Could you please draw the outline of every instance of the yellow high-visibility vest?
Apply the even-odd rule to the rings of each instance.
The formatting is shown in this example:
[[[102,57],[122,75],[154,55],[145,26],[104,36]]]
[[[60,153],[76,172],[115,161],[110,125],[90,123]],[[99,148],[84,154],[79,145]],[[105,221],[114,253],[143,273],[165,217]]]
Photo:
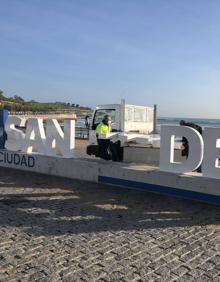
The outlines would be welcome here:
[[[107,134],[111,132],[111,127],[107,125],[102,122],[96,127],[96,134]]]

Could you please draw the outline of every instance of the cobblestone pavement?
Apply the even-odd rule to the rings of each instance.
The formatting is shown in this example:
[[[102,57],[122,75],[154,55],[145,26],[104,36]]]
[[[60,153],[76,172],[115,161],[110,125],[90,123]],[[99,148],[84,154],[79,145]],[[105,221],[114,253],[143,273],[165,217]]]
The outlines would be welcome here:
[[[220,208],[215,206],[200,203],[121,188],[51,177],[16,171],[0,168],[0,281],[55,281],[151,281],[220,281],[220,254],[219,250],[220,220]]]

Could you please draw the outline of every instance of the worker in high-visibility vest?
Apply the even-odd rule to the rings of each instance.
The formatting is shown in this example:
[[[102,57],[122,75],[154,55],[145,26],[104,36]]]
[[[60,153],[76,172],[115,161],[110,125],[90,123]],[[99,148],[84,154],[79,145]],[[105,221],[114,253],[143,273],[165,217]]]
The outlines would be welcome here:
[[[99,148],[99,157],[106,160],[110,160],[111,159],[110,144],[110,139],[102,139],[100,138],[100,134],[107,134],[111,132],[111,118],[109,115],[105,115],[102,122],[96,127],[96,132],[97,140]]]
[[[109,115],[105,115],[102,122],[99,124],[98,125],[96,128],[96,133],[97,135],[102,134],[107,134],[111,132],[111,117]]]

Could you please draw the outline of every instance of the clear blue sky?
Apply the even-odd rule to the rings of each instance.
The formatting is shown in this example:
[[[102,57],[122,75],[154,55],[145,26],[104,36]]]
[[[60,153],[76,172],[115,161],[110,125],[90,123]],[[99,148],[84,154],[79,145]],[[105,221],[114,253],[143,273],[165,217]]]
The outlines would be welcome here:
[[[123,98],[130,103],[149,105],[158,104],[160,116],[174,116],[220,118],[220,0],[186,0],[182,1],[170,0],[57,0],[0,0],[0,87],[8,96],[20,95],[29,100],[33,99],[41,101],[63,101],[90,106],[94,106],[99,103],[117,103]]]

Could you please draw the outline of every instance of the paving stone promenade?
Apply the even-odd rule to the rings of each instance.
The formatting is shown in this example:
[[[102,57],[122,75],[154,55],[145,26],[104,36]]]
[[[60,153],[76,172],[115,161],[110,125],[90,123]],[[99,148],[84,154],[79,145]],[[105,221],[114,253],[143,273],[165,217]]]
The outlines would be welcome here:
[[[4,169],[0,168],[0,281],[43,281],[89,281],[118,281],[187,281],[220,281],[220,208],[200,203],[142,192],[113,187],[63,179]]]

